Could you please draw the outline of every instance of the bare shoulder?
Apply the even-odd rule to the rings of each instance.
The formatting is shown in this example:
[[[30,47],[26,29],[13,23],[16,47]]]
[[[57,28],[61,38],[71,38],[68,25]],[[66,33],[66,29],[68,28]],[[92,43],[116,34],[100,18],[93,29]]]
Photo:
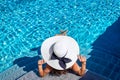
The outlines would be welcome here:
[[[74,68],[78,68],[79,66],[76,62],[71,66],[72,70]]]
[[[45,69],[43,70],[46,72],[50,72],[53,68],[47,64]]]

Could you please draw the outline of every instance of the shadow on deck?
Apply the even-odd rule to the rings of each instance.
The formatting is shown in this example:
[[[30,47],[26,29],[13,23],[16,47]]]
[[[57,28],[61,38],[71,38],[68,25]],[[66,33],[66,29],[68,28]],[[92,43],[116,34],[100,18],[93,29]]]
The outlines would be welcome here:
[[[107,28],[105,32],[96,39],[92,45],[94,47],[92,48],[93,50],[88,54],[92,56],[87,60],[87,65],[88,63],[87,69],[91,70],[92,71],[108,78],[114,80],[119,80],[120,74],[120,68],[119,70],[120,66],[120,16],[117,21],[115,21],[112,25]]]

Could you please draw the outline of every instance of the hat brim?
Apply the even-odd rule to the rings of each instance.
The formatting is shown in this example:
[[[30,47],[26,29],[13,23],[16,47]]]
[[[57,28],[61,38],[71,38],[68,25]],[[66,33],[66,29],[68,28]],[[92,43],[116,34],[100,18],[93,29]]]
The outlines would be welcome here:
[[[70,68],[77,60],[77,56],[79,53],[79,46],[77,42],[72,38],[68,36],[53,36],[55,37],[51,37],[45,40],[42,44],[41,49],[41,53],[43,58],[48,65],[58,70],[65,70],[62,68],[61,67],[59,64],[58,60],[57,59],[55,60],[50,60],[52,54],[51,53],[51,48],[54,43],[63,39],[66,40],[66,44],[68,45],[68,51],[66,56],[64,57],[69,58],[72,60],[72,61],[66,64],[66,69]]]

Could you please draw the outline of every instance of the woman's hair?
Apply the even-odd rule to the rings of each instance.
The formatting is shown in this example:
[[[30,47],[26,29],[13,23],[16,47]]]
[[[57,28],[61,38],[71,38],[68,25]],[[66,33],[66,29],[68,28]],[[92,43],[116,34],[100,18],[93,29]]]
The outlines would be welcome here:
[[[69,71],[67,70],[57,70],[53,68],[51,72],[52,75],[55,75],[60,76],[61,74],[65,74]]]

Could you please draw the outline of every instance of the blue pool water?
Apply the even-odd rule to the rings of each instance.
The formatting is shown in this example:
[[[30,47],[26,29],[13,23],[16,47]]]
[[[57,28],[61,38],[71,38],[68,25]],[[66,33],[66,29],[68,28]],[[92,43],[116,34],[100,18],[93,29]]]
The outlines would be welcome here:
[[[100,35],[105,31],[107,27],[111,25],[120,15],[120,0],[70,0],[0,0],[0,72],[1,72],[7,69],[13,65],[13,61],[18,58],[25,56],[33,56],[38,55],[37,52],[31,52],[30,49],[35,48],[40,46],[43,41],[47,38],[51,36],[53,36],[57,33],[59,33],[59,30],[69,30],[68,35],[76,39],[80,47],[81,53],[82,54],[88,54],[91,50],[91,45],[97,38]]]

